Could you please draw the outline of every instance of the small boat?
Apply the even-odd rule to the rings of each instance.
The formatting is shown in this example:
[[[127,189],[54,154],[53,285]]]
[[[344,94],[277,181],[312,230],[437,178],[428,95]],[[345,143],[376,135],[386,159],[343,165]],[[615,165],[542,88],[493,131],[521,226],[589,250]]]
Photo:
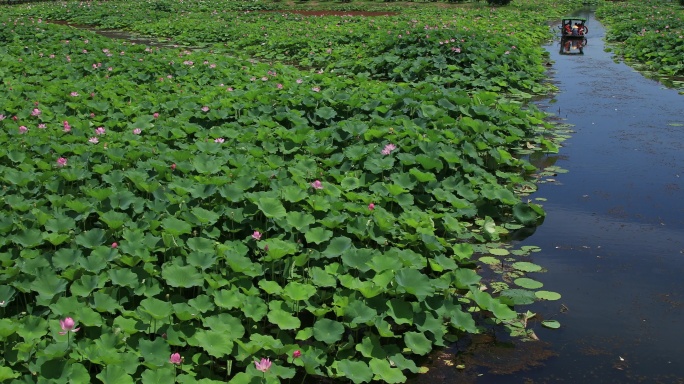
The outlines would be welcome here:
[[[586,18],[578,17],[565,17],[561,20],[561,24],[559,27],[562,37],[575,38],[584,38],[588,33],[588,29],[586,25]]]

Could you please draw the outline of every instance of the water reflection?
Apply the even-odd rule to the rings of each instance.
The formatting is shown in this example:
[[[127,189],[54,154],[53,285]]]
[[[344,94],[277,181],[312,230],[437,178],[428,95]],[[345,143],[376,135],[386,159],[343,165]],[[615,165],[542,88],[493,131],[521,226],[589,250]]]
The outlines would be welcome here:
[[[587,44],[588,42],[586,38],[568,37],[565,36],[561,38],[560,45],[560,49],[559,53],[563,55],[583,55],[584,53],[583,49]]]

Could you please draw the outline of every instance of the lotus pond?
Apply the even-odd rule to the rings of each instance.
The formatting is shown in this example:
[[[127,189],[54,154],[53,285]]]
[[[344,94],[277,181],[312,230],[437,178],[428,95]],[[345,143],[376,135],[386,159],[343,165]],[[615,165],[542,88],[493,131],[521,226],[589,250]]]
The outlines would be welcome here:
[[[556,152],[561,140],[543,112],[526,102],[534,95],[554,89],[544,81],[545,54],[539,43],[549,36],[547,5],[523,1],[511,8],[466,7],[406,9],[396,15],[372,17],[337,16],[311,17],[283,12],[247,12],[240,2],[48,2],[4,8],[0,24],[0,74],[4,98],[0,100],[0,177],[2,181],[0,225],[0,339],[3,349],[0,379],[15,382],[190,382],[275,383],[308,377],[398,383],[419,372],[425,355],[462,337],[495,326],[524,338],[535,338],[525,325],[533,315],[523,305],[561,297],[524,274],[542,269],[524,258],[539,247],[510,248],[504,241],[542,222],[544,209],[524,197],[536,189],[534,173],[541,172],[526,159],[529,154]],[[197,48],[159,48],[112,39],[46,20],[124,28],[149,36],[166,37]],[[482,279],[475,254],[507,280]]]

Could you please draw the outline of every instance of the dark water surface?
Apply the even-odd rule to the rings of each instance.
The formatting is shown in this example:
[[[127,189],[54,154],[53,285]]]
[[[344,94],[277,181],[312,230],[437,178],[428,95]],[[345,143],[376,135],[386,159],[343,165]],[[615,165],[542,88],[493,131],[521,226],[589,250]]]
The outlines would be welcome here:
[[[559,153],[555,164],[570,171],[555,177],[556,183],[543,184],[531,198],[545,198],[546,220],[522,245],[539,245],[543,251],[531,255],[531,260],[549,271],[529,275],[545,284],[544,288],[564,295],[559,301],[536,304],[531,311],[562,322],[559,330],[550,330],[534,324],[530,325],[546,346],[543,354],[523,343],[507,346],[509,352],[499,354],[499,364],[517,360],[529,369],[497,375],[496,370],[474,362],[462,379],[483,383],[684,383],[684,223],[684,96],[644,77],[625,64],[615,63],[611,54],[605,51],[603,27],[589,10],[577,13],[588,18],[589,35],[581,56],[560,55],[559,41],[545,47],[551,54],[553,78],[560,90],[553,100],[541,104],[543,108],[558,115],[574,126],[574,132]],[[445,378],[445,382],[461,382],[457,375]],[[535,360],[540,365],[526,364],[525,359]],[[497,360],[493,353],[486,359]]]

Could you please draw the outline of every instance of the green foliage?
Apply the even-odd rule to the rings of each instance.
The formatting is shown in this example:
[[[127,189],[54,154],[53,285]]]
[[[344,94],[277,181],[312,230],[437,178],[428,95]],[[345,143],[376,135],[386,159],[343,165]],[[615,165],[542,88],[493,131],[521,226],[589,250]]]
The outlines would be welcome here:
[[[532,26],[528,35],[510,34],[517,10],[455,10],[444,19],[443,11],[408,10],[405,15],[377,18],[306,17],[238,11],[261,4],[204,1],[119,2],[42,4],[13,9],[0,20],[0,76],[4,82],[0,105],[0,179],[8,186],[0,191],[0,260],[1,340],[5,344],[0,380],[35,374],[42,380],[121,382],[220,381],[277,383],[301,374],[346,378],[355,382],[402,382],[418,369],[414,362],[450,340],[450,333],[479,332],[480,321],[511,322],[517,317],[513,308],[531,294],[501,295],[484,292],[472,261],[476,244],[507,237],[510,227],[536,226],[545,215],[539,206],[522,203],[516,192],[529,183],[527,173],[533,169],[522,154],[551,147],[544,113],[520,102],[545,89],[538,45],[548,28]],[[205,49],[161,48],[110,40],[88,31],[42,22],[39,18],[62,19],[179,38],[184,43],[203,43]],[[515,263],[519,287],[537,289],[533,279],[521,280],[522,271],[538,271],[536,264]],[[267,356],[274,364],[264,376],[253,363]],[[64,333],[59,321],[73,317],[79,330]],[[170,363],[171,354],[179,353],[183,364]]]
[[[637,64],[640,68],[671,76],[684,76],[684,10],[674,4],[660,1],[651,0],[639,2],[617,3],[604,2],[595,14],[607,25],[606,41],[615,43],[614,50],[618,55],[622,56],[629,62]]]

